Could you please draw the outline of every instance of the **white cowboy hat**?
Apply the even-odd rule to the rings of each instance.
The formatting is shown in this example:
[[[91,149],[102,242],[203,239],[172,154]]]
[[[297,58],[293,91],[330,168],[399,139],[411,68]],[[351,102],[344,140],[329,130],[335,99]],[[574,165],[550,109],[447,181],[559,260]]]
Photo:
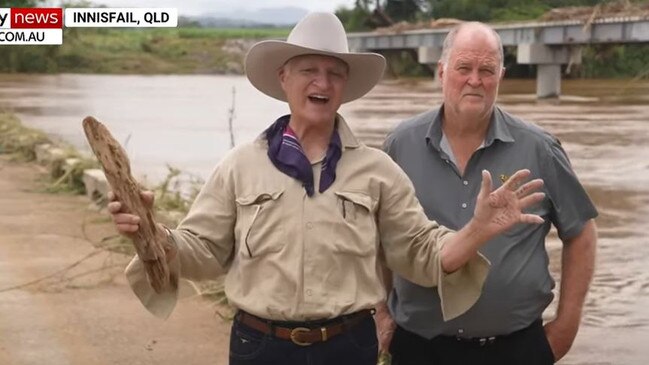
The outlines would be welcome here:
[[[347,38],[343,25],[333,13],[315,12],[307,15],[293,28],[286,41],[269,40],[259,42],[252,46],[246,55],[245,64],[246,75],[253,86],[265,94],[281,101],[287,101],[286,96],[281,87],[278,76],[278,70],[290,59],[297,56],[311,54],[331,56],[338,58],[346,62],[349,68],[349,75],[342,99],[343,104],[361,97],[371,90],[381,79],[385,68],[386,62],[383,56],[375,53],[349,53]]]

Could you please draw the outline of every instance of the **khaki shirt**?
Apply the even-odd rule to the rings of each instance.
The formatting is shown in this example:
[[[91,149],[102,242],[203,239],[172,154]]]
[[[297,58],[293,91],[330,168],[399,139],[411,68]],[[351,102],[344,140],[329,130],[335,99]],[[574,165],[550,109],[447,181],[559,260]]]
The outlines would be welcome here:
[[[267,156],[267,142],[263,136],[252,142],[233,149],[219,164],[200,192],[187,216],[171,234],[179,253],[170,263],[173,278],[179,277],[194,281],[213,279],[226,272],[225,291],[230,303],[240,309],[266,319],[297,321],[331,318],[369,308],[386,299],[381,281],[379,251],[381,247],[389,269],[420,286],[436,287],[442,300],[445,319],[451,319],[465,312],[478,300],[490,263],[478,254],[462,268],[451,274],[443,273],[438,252],[453,232],[428,219],[415,196],[413,186],[403,171],[383,151],[365,146],[357,140],[343,119],[338,116],[338,129],[343,147],[342,156],[337,166],[335,183],[323,193],[317,193],[320,164],[315,165],[316,194],[309,198],[301,183],[276,169]],[[126,269],[126,275],[133,290],[148,310],[165,319],[174,308],[177,298],[177,289],[157,295],[148,284],[142,264],[136,256]]]

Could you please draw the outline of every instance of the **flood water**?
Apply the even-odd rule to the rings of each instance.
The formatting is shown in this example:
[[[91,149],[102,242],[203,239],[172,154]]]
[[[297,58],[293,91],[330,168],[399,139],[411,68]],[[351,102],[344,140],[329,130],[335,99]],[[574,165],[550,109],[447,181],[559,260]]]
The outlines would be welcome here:
[[[560,363],[565,365],[644,364],[649,363],[649,248],[646,230],[649,226],[649,81],[567,80],[563,82],[561,101],[537,101],[534,95],[535,80],[504,80],[498,102],[504,109],[545,128],[558,137],[569,154],[574,168],[599,209],[599,235],[596,273],[587,299],[582,326],[572,350]],[[153,182],[166,176],[167,164],[204,179],[219,159],[230,147],[228,121],[234,93],[234,134],[237,143],[251,140],[279,115],[287,112],[286,106],[259,93],[241,76],[22,76],[0,75],[0,107],[15,112],[26,124],[40,129],[83,150],[88,150],[80,123],[85,116],[92,115],[106,124],[130,155],[135,175]],[[395,123],[437,105],[441,99],[440,91],[432,80],[386,81],[361,100],[342,107],[342,113],[365,142],[376,147]],[[555,235],[548,242],[552,273],[559,278],[561,245]],[[545,313],[545,318],[552,318],[556,302]]]

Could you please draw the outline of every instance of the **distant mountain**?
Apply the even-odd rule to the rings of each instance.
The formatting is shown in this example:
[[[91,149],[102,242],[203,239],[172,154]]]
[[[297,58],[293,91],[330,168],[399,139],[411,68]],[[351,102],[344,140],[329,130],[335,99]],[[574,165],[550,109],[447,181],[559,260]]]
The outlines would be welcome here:
[[[208,16],[194,16],[192,17],[179,17],[179,26],[192,26],[196,25],[209,28],[250,28],[271,27],[278,26],[270,23],[260,23],[248,20],[224,18],[218,17],[219,18]]]
[[[189,18],[192,20],[197,21],[200,25],[210,27],[250,27],[266,25],[277,26],[289,26],[295,24],[309,12],[306,9],[297,7],[279,7],[275,8],[264,8],[250,11],[244,10],[225,12],[207,13],[203,15]]]

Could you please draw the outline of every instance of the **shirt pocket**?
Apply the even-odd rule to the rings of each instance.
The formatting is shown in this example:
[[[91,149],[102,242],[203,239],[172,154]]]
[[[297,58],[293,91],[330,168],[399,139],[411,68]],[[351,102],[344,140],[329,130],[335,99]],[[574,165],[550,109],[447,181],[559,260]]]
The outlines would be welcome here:
[[[374,203],[371,196],[361,192],[349,191],[336,191],[337,201],[338,218],[337,220],[334,244],[334,251],[339,253],[363,256],[368,256],[376,253],[376,224],[374,212]]]
[[[280,251],[285,245],[284,225],[283,223],[284,219],[282,215],[282,190],[257,192],[244,195],[236,199],[237,207],[237,218],[235,228],[235,238],[237,242],[238,250],[239,254],[249,258],[258,257],[271,253]]]

